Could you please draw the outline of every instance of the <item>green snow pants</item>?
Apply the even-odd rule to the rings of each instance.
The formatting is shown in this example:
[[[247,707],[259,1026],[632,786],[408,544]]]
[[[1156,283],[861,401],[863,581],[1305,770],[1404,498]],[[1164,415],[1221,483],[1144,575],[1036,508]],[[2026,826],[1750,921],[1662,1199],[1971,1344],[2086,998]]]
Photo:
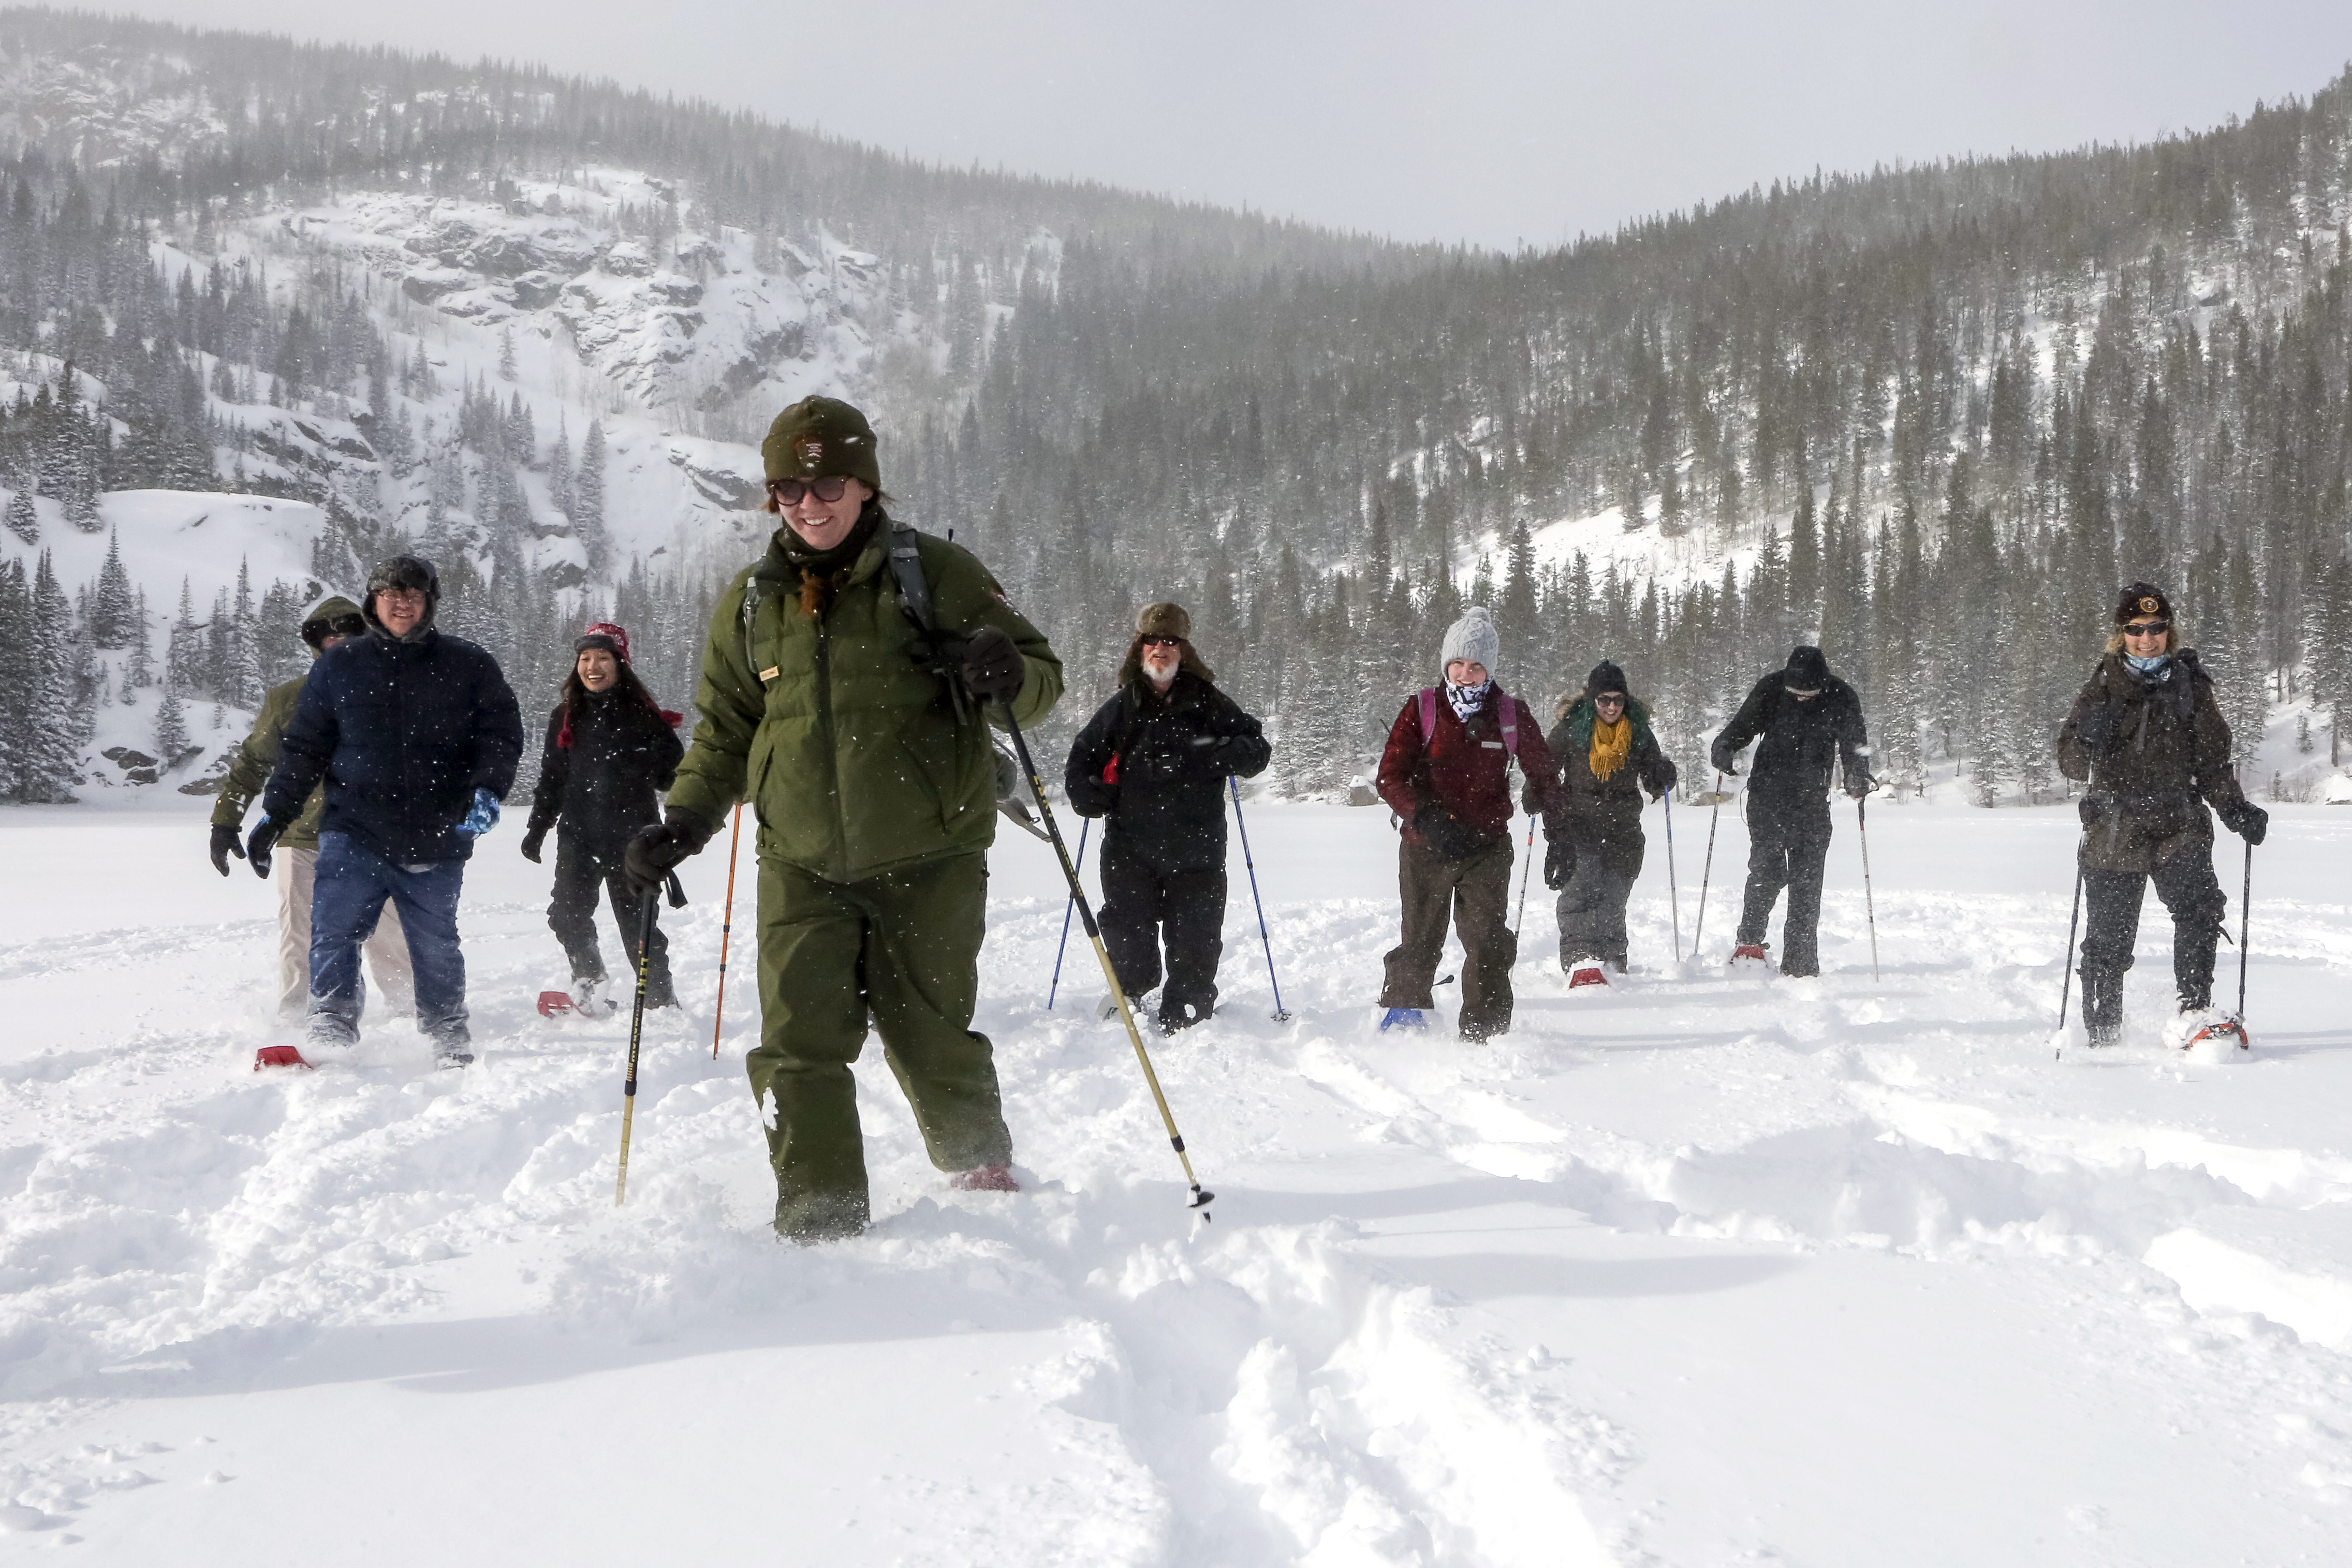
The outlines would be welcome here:
[[[987,875],[984,852],[927,862],[854,883],[835,883],[793,865],[762,858],[759,867],[759,983],[762,1011],[761,1041],[746,1058],[749,1075],[765,1127],[779,1190],[774,1223],[781,1235],[807,1241],[857,1233],[870,1219],[864,1148],[851,1068],[861,1053],[870,1017],[881,1038],[887,1061],[912,1106],[931,1162],[945,1172],[1012,1163],[1011,1137],[1004,1123],[990,1040],[970,1028],[977,999],[977,957],[984,936]]]

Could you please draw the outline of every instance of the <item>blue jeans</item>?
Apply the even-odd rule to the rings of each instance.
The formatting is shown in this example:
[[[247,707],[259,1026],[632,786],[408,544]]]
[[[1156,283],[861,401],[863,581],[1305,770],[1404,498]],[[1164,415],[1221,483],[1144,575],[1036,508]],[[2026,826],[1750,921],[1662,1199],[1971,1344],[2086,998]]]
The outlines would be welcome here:
[[[312,1040],[342,1046],[356,1043],[364,999],[360,964],[361,944],[373,927],[387,898],[394,904],[407,941],[415,979],[418,1027],[437,1044],[464,1044],[469,1040],[465,970],[457,921],[465,861],[448,860],[402,865],[392,862],[341,832],[322,831],[314,870],[308,1027]]]

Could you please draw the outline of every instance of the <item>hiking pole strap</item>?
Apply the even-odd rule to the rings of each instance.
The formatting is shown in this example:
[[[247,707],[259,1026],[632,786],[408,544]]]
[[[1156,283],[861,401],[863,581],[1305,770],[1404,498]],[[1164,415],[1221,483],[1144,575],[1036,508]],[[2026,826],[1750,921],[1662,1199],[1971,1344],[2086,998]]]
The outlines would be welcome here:
[[[731,831],[728,882],[722,913],[722,937],[718,967],[718,993],[714,1012],[712,1059],[717,1060],[719,1053],[725,989],[725,980],[731,934],[731,906],[736,877],[742,805],[739,801],[733,811],[733,826]]]

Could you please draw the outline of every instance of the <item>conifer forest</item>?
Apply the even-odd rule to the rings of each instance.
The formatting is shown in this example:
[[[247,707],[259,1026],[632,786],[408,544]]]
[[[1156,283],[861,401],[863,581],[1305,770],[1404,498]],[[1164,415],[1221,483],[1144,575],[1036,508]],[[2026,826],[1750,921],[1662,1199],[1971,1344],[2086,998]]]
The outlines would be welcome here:
[[[0,132],[0,485],[8,493],[0,560],[0,796],[25,802],[72,797],[100,708],[142,703],[168,770],[206,705],[242,711],[308,665],[295,627],[320,589],[355,592],[368,560],[407,548],[440,564],[444,626],[488,645],[542,712],[588,620],[628,622],[649,685],[684,707],[715,590],[756,552],[757,439],[789,394],[834,391],[873,413],[896,514],[972,547],[1066,659],[1071,694],[1046,737],[1065,739],[1108,691],[1139,604],[1183,601],[1203,657],[1276,737],[1271,787],[1297,797],[1339,792],[1365,773],[1405,694],[1433,680],[1438,634],[1469,602],[1491,606],[1506,640],[1498,678],[1545,713],[1602,657],[1621,663],[1693,789],[1708,741],[1757,677],[1809,641],[1859,690],[1890,790],[1956,789],[1986,807],[2053,798],[2053,735],[2101,646],[2119,583],[2158,582],[2218,683],[2245,762],[2276,704],[2305,703],[2311,756],[2334,761],[2352,679],[2352,74],[2210,130],[2154,142],[1802,176],[1542,251],[1410,246],[1080,184],[925,166],[724,110],[530,70],[22,9],[0,14],[0,67],[22,99]],[[194,593],[121,535],[89,580],[62,580],[49,550],[60,533],[110,534],[109,496],[131,491],[222,492],[317,506],[309,566]],[[502,264],[491,234],[453,261],[350,240],[301,214],[383,202],[466,203],[541,225],[536,250]],[[677,540],[607,453],[625,425],[701,444],[734,525]],[[603,278],[668,294],[626,329],[667,332],[677,353],[599,361]],[[725,287],[786,289],[808,309],[712,357]]]

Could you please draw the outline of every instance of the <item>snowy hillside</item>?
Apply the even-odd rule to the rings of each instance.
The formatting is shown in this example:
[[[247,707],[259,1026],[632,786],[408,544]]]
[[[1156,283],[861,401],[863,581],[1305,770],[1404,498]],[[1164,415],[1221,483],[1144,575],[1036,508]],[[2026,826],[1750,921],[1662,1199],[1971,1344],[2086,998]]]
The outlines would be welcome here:
[[[1559,989],[1542,891],[1529,904],[1517,1029],[1487,1049],[1375,1038],[1369,1002],[1394,926],[1392,835],[1376,810],[1252,809],[1290,1025],[1272,1023],[1245,887],[1228,914],[1223,1012],[1155,1054],[1217,1218],[1193,1221],[1123,1037],[1085,1010],[1099,986],[1074,945],[1055,1010],[1043,1007],[1062,913],[1048,857],[1026,838],[996,848],[981,1024],[996,1040],[1026,1194],[948,1193],[876,1059],[862,1071],[879,1224],[862,1240],[805,1251],[768,1240],[769,1174],[740,1061],[756,1010],[738,991],[713,1062],[709,1009],[725,869],[715,851],[693,862],[673,948],[690,1012],[651,1029],[626,1209],[611,1207],[625,1026],[541,1021],[529,1001],[562,962],[541,921],[547,874],[488,841],[462,912],[484,1062],[464,1076],[430,1074],[415,1032],[390,1025],[317,1076],[255,1077],[273,920],[268,886],[203,863],[201,801],[0,814],[0,846],[29,896],[0,906],[0,1167],[12,1196],[0,1211],[0,1558],[70,1543],[93,1563],[719,1562],[752,1553],[824,1563],[1631,1565],[2329,1563],[2351,1553],[2352,1151],[2344,1138],[2352,811],[2283,807],[2255,865],[2250,1063],[2208,1067],[2134,1047],[2096,1061],[2052,1061],[2074,813],[1890,806],[1870,820],[1882,977],[1874,981],[1850,814],[1832,856],[1820,981],[1726,980],[1719,968],[1745,840],[1736,808],[1723,815],[1700,961],[1675,968],[1661,818],[1633,909],[1636,974],[1601,995]],[[2126,1004],[2141,1030],[2162,1015],[2169,930],[2151,903]],[[1680,928],[1691,939],[1705,820],[1679,815]]]

